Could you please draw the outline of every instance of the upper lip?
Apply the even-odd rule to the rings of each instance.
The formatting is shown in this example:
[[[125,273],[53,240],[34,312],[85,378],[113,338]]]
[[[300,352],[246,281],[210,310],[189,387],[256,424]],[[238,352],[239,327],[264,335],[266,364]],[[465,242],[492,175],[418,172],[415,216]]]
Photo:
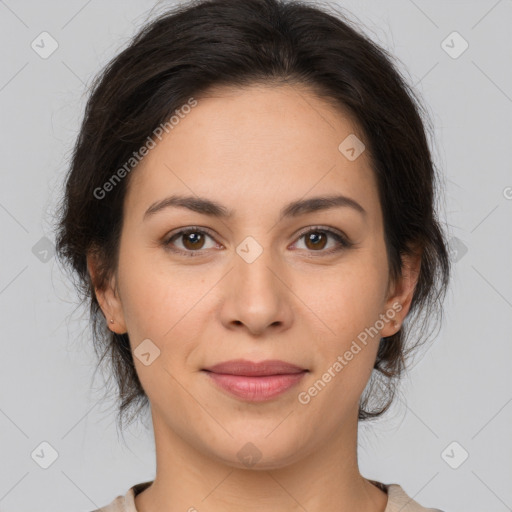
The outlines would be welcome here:
[[[214,373],[218,373],[245,376],[264,376],[284,374],[293,374],[302,372],[307,370],[296,365],[280,360],[267,360],[256,362],[240,359],[222,362],[203,369]]]

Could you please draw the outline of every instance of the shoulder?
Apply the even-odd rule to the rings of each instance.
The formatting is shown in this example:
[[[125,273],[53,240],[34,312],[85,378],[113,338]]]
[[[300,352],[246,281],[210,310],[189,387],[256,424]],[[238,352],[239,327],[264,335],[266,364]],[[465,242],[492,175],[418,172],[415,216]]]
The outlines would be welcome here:
[[[410,497],[402,488],[399,484],[382,484],[388,495],[388,503],[385,512],[444,512],[436,508],[426,508],[421,505]]]
[[[145,482],[139,483],[133,486],[123,495],[119,495],[110,503],[100,508],[91,512],[137,512],[135,505],[135,496],[151,485],[152,481],[147,481]]]
[[[388,494],[388,501],[385,512],[444,512],[439,509],[424,507],[407,495],[400,485],[396,484],[384,484],[372,481]],[[137,512],[134,499],[136,495],[151,485],[152,481],[148,481],[137,484],[133,486],[123,495],[119,495],[110,503],[91,512]]]
[[[119,495],[110,503],[98,509],[91,512],[125,512],[132,511],[126,507],[125,502],[125,496]]]

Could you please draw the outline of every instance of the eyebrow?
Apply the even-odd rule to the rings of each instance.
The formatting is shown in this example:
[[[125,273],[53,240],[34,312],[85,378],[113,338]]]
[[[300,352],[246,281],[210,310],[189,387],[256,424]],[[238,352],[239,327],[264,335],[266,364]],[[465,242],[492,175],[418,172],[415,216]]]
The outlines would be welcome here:
[[[235,214],[235,211],[229,209],[215,201],[205,198],[194,196],[173,195],[152,204],[146,211],[143,218],[144,221],[158,212],[168,208],[184,208],[201,214],[224,219],[232,218]],[[295,217],[309,213],[340,207],[348,207],[353,209],[360,213],[364,218],[368,213],[358,202],[351,198],[343,195],[332,195],[330,196],[319,196],[311,198],[294,201],[282,208],[280,212],[279,221],[288,218]]]

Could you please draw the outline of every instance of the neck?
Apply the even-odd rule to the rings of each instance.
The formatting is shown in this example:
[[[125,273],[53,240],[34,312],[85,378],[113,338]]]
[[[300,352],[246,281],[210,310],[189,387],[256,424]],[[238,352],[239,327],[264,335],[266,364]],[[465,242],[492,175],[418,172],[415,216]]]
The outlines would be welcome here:
[[[318,446],[312,448],[309,454],[290,463],[276,462],[262,454],[259,462],[252,467],[241,468],[215,457],[207,456],[204,451],[193,446],[167,427],[161,417],[153,411],[153,421],[157,462],[156,476],[152,485],[135,497],[135,504],[138,512],[146,512],[162,509],[170,512],[181,511],[236,512],[242,510],[249,512],[268,510],[283,512],[318,512],[328,510],[345,511],[384,512],[387,504],[387,495],[360,475],[357,462],[357,421],[340,429],[335,438],[319,440]]]

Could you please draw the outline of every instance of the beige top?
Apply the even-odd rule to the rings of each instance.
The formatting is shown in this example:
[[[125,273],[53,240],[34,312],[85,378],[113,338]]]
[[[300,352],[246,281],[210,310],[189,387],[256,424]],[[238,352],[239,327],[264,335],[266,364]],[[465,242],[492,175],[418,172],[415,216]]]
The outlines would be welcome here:
[[[443,512],[438,509],[424,508],[406,494],[399,484],[383,484],[379,482],[371,481],[388,494],[388,502],[384,512]],[[135,485],[129,489],[125,495],[116,497],[110,504],[92,512],[137,512],[134,500],[135,496],[151,485],[152,481],[147,481]]]

